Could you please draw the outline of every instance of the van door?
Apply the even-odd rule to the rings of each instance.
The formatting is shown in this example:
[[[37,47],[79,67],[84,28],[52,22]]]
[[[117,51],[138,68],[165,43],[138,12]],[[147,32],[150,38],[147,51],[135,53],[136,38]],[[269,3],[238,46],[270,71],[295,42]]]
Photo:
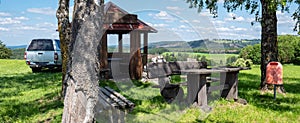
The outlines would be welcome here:
[[[54,45],[52,40],[50,39],[35,39],[37,40],[32,40],[32,41],[29,46],[27,50],[27,60],[31,61],[32,62],[49,62],[53,61],[54,57]]]

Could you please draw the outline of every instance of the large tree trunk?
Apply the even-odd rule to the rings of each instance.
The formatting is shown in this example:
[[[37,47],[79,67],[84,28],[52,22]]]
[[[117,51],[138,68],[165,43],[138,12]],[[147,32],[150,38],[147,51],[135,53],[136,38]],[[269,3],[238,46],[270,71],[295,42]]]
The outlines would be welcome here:
[[[60,42],[62,58],[62,90],[61,94],[63,98],[65,96],[66,88],[66,84],[65,77],[67,69],[67,65],[69,57],[68,55],[69,53],[68,54],[69,47],[68,49],[70,42],[70,34],[71,32],[69,18],[69,0],[59,0],[59,7],[56,14],[58,21],[58,27]]]
[[[74,11],[72,25],[72,32],[70,50],[70,58],[68,62],[68,68],[66,76],[66,80],[67,84],[66,93],[64,103],[64,109],[63,113],[62,122],[82,123],[89,123],[95,121],[96,106],[98,99],[99,89],[98,85],[99,79],[99,70],[100,72],[99,58],[100,44],[99,39],[101,39],[103,32],[102,27],[103,23],[102,18],[103,5],[104,1],[92,0],[75,0]],[[98,1],[99,3],[94,2]]]
[[[267,64],[271,61],[278,61],[278,52],[277,33],[277,23],[276,8],[275,9],[273,4],[275,4],[275,8],[276,6],[276,3],[271,2],[270,0],[261,0],[262,8],[262,17],[261,24],[262,28],[261,41],[261,55],[262,53],[261,62],[261,89],[266,89],[266,80],[265,82],[266,74],[266,68]]]

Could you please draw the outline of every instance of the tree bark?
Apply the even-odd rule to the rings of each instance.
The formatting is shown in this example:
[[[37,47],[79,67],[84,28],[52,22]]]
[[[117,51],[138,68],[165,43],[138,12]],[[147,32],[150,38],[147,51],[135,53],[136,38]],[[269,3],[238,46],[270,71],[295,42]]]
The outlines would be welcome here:
[[[67,69],[67,65],[69,57],[68,54],[69,54],[68,49],[69,51],[70,37],[71,31],[70,27],[71,28],[69,20],[69,0],[59,0],[59,7],[57,11],[56,16],[58,20],[58,27],[60,42],[62,58],[62,90],[61,94],[63,98],[65,96],[66,88],[66,84],[65,77]]]
[[[65,79],[67,84],[66,93],[64,103],[64,109],[63,113],[62,122],[81,123],[89,123],[95,121],[96,109],[96,105],[98,100],[99,90],[98,81],[99,83],[99,74],[100,68],[99,61],[101,44],[102,43],[98,40],[102,38],[103,30],[102,31],[103,23],[103,7],[104,1],[90,0],[74,0],[74,11],[72,23],[72,31],[70,48],[69,52],[70,56],[68,63],[67,71]]]
[[[262,29],[261,40],[261,53],[262,57],[261,58],[261,89],[266,89],[266,80],[265,82],[266,74],[266,68],[267,64],[271,61],[278,61],[278,50],[277,31],[277,23],[276,8],[271,8],[272,4],[276,4],[269,0],[261,0],[262,8],[262,16],[261,25]]]

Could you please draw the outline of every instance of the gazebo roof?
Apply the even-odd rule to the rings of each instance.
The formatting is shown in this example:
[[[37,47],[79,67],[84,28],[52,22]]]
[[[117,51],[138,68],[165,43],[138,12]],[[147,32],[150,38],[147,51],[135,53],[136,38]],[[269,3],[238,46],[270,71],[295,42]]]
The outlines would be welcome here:
[[[157,30],[153,28],[137,18],[137,15],[129,13],[118,6],[111,2],[109,2],[105,4],[104,13],[105,11],[105,18],[104,27],[110,35],[111,34],[124,34],[128,33],[133,30],[138,31],[153,33],[157,33]]]

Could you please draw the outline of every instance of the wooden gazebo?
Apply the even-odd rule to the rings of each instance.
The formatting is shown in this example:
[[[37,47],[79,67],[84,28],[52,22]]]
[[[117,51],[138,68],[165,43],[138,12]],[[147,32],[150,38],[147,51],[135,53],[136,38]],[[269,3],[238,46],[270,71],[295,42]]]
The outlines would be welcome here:
[[[147,64],[148,44],[148,33],[156,33],[156,30],[145,23],[138,19],[137,15],[129,13],[119,7],[111,2],[106,3],[104,8],[105,16],[104,26],[105,32],[101,40],[102,41],[101,48],[100,64],[102,69],[109,69],[110,71],[121,75],[124,74],[130,75],[130,79],[140,79],[142,75],[143,70],[143,66]],[[114,34],[118,35],[118,52],[108,53],[108,46],[107,35]],[[130,34],[130,53],[124,53],[123,51],[123,34]],[[141,37],[143,40],[143,46],[141,46]],[[115,64],[112,65],[112,62],[117,63],[117,65]],[[116,66],[118,68],[111,68]]]

